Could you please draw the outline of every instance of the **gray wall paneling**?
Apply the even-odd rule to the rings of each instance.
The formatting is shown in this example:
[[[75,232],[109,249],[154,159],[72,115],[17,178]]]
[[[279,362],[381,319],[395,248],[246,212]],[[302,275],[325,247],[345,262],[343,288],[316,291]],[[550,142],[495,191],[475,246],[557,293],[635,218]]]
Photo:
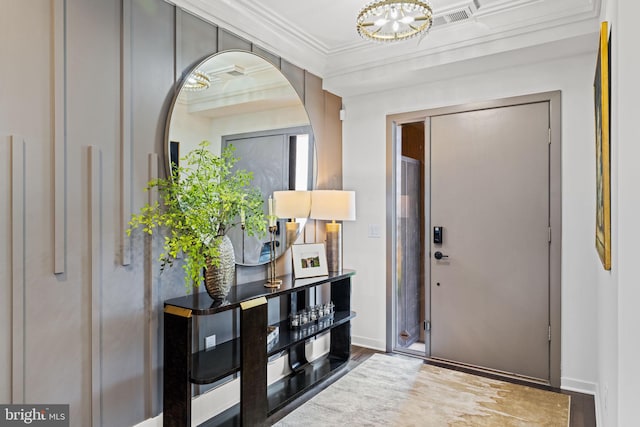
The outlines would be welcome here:
[[[118,232],[120,249],[120,262],[124,266],[130,265],[132,256],[130,240],[126,235],[127,225],[132,213],[131,205],[132,201],[132,114],[132,85],[131,81],[132,69],[131,35],[132,27],[131,10],[133,4],[129,1],[123,1],[121,12],[121,31],[120,74],[121,78],[120,85],[120,133],[119,174],[120,205],[119,228]]]
[[[218,53],[227,50],[236,50],[251,51],[251,43],[248,41],[224,29],[220,28],[218,30]]]
[[[154,195],[142,191],[149,179],[164,173],[165,121],[175,86],[185,69],[217,49],[240,49],[257,53],[281,68],[303,99],[313,102],[310,115],[319,148],[323,143],[325,93],[315,75],[310,84],[303,70],[253,44],[160,0],[56,0],[9,2],[3,9],[0,44],[8,52],[7,64],[17,63],[22,67],[3,67],[0,82],[4,97],[0,98],[0,127],[4,135],[21,134],[25,138],[8,138],[0,150],[5,156],[2,189],[12,189],[1,194],[0,239],[0,266],[11,272],[10,285],[3,289],[0,311],[4,315],[0,333],[0,397],[4,400],[70,404],[71,426],[103,425],[108,426],[133,425],[161,413],[162,349],[162,301],[185,293],[180,266],[160,272],[157,257],[161,250],[162,236],[150,238],[137,231],[130,237],[124,236],[129,217]],[[267,273],[261,268],[239,268],[238,281],[264,279]],[[230,332],[203,322],[202,327],[225,339]],[[5,84],[26,77],[33,84],[15,88]],[[223,323],[237,325],[237,316],[230,312]]]
[[[139,368],[116,360],[113,343],[121,339],[130,342],[135,340],[135,329],[116,336],[111,300],[117,291],[117,284],[122,275],[112,274],[115,256],[120,251],[119,224],[120,215],[119,192],[116,170],[120,151],[121,123],[120,109],[121,103],[121,2],[117,0],[90,2],[79,0],[66,0],[65,17],[65,57],[66,83],[65,87],[66,145],[65,174],[67,241],[67,259],[65,273],[59,276],[55,294],[41,288],[26,300],[28,305],[34,302],[34,298],[45,298],[48,304],[30,309],[27,319],[27,399],[41,402],[56,387],[61,403],[70,403],[70,417],[73,425],[101,425],[111,420],[118,409],[102,412],[104,408],[113,407],[108,391],[115,381],[135,374]],[[48,357],[39,354],[43,337],[42,323],[34,321],[36,316],[49,321],[63,343],[52,347]],[[113,369],[113,365],[121,365],[119,371]],[[33,375],[41,369],[48,372]]]
[[[92,425],[97,426],[102,425],[102,359],[103,355],[102,342],[102,304],[103,300],[102,295],[102,216],[103,212],[102,199],[102,174],[101,153],[98,147],[88,146],[88,171],[87,175],[88,181],[89,218],[90,258],[90,279],[89,288],[90,292],[91,348],[91,417]]]
[[[0,69],[0,134],[5,135],[22,135],[4,139],[1,144],[3,182],[0,186],[0,202],[4,205],[0,209],[0,268],[6,275],[2,285],[0,336],[0,397],[3,402],[32,402],[47,395],[53,400],[64,392],[68,400],[75,398],[72,388],[55,383],[63,372],[74,373],[69,380],[77,387],[76,379],[81,376],[79,352],[75,352],[73,364],[64,347],[74,345],[70,337],[74,315],[67,313],[60,316],[59,299],[71,290],[67,282],[58,287],[58,276],[54,276],[54,225],[53,134],[54,130],[53,15],[52,2],[31,1],[27,2],[4,2],[0,16],[0,50],[3,54],[3,65]],[[65,318],[60,322],[60,332],[53,326],[56,316]],[[18,82],[30,81],[25,85]],[[76,327],[76,345],[78,340]]]
[[[252,52],[260,56],[274,65],[276,68],[281,69],[281,59],[279,56],[275,55],[264,49],[254,44],[252,47]]]
[[[159,336],[157,333],[162,303],[159,299],[157,289],[153,282],[155,274],[156,263],[152,262],[156,257],[154,257],[154,236],[145,236],[144,252],[145,256],[144,269],[144,287],[145,291],[144,300],[145,323],[144,356],[145,397],[144,402],[145,418],[152,417],[161,411],[160,406],[160,391],[163,385],[157,371],[161,363],[157,349],[161,348]],[[156,153],[148,153],[148,171],[147,180],[150,181],[159,177],[158,171],[159,157]],[[147,203],[152,204],[158,201],[158,189],[152,189],[147,194]]]
[[[218,47],[218,28],[212,24],[180,9],[176,9],[176,81],[180,81],[186,72],[206,57],[216,52]]]
[[[132,134],[134,173],[133,178],[133,211],[137,212],[153,195],[143,191],[150,178],[164,173],[164,168],[158,169],[157,158],[164,155],[164,141],[165,121],[172,97],[176,77],[175,36],[177,17],[175,7],[161,1],[139,0],[132,3],[131,25],[132,29],[131,49],[132,55],[132,116],[133,130]],[[162,300],[185,293],[183,283],[174,277],[181,268],[170,269],[161,274],[156,260],[159,253],[156,247],[162,239],[144,235],[138,230],[132,236],[133,253],[132,266],[137,275],[128,280],[141,292],[136,310],[141,316],[140,320],[143,330],[136,345],[143,367],[138,378],[133,377],[129,380],[140,381],[141,391],[137,400],[140,404],[140,418],[147,418],[161,413],[161,366],[162,344],[161,340],[162,324],[161,320]],[[123,395],[133,399],[129,392],[120,390]],[[150,395],[145,395],[144,391],[150,391]],[[151,165],[156,158],[156,166]]]
[[[11,233],[11,273],[10,278],[12,292],[11,313],[11,325],[12,335],[11,346],[12,350],[11,363],[11,403],[17,404],[25,403],[25,309],[26,280],[25,239],[26,229],[25,210],[26,196],[25,192],[26,178],[26,150],[23,138],[13,135],[11,139]]]
[[[0,234],[3,238],[0,242],[0,271],[6,272],[7,279],[0,288],[0,402],[12,402],[12,381],[13,359],[13,335],[17,332],[13,327],[13,281],[11,277],[12,273],[12,254],[11,235],[13,227],[11,219],[12,215],[12,204],[11,200],[12,190],[11,153],[12,147],[12,136],[3,133],[0,137]]]
[[[281,59],[281,71],[287,78],[298,94],[302,100],[309,115],[312,123],[314,122],[312,119],[311,114],[309,110],[310,106],[307,104],[305,94],[305,71],[302,69],[290,63],[283,59]],[[320,91],[322,90],[320,87]]]
[[[53,120],[54,174],[53,178],[54,186],[54,207],[53,211],[54,219],[54,236],[53,271],[57,274],[64,273],[66,266],[66,241],[67,237],[66,222],[66,83],[66,0],[52,1],[53,23],[52,29],[53,49],[53,98],[54,103]]]
[[[65,384],[62,395],[68,392],[65,388],[77,390],[78,396],[70,401],[72,425],[132,425],[143,418],[143,391],[141,379],[144,367],[142,347],[143,327],[143,289],[135,285],[135,276],[142,269],[136,265],[125,268],[126,242],[120,234],[131,207],[131,178],[135,165],[131,152],[130,131],[133,125],[127,94],[132,83],[125,71],[132,65],[128,53],[122,48],[131,27],[124,28],[123,19],[132,11],[119,0],[88,2],[80,0],[67,0],[66,16],[67,58],[67,178],[68,265],[65,284],[71,288],[66,297],[70,302],[58,302],[57,310],[77,313],[71,325],[71,330],[80,329],[70,338],[73,342],[67,356],[71,361],[78,346],[82,361],[75,374],[67,372],[58,379],[50,378],[51,383]]]

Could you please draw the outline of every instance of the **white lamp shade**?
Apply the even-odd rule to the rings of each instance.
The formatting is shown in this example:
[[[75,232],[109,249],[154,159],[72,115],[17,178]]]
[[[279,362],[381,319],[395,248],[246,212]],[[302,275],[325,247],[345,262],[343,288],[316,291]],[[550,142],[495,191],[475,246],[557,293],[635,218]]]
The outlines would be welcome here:
[[[310,216],[312,219],[325,220],[356,220],[355,191],[329,190],[315,190],[311,192],[311,212]]]
[[[311,200],[311,192],[307,191],[274,191],[273,195],[274,203],[274,215],[280,218],[309,218]]]

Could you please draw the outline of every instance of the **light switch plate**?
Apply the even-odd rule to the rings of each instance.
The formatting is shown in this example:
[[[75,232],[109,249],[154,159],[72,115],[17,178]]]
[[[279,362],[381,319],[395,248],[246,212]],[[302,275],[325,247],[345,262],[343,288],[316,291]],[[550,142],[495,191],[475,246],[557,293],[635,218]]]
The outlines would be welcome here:
[[[369,224],[368,227],[368,237],[371,238],[380,238],[381,236],[381,228],[379,224]]]

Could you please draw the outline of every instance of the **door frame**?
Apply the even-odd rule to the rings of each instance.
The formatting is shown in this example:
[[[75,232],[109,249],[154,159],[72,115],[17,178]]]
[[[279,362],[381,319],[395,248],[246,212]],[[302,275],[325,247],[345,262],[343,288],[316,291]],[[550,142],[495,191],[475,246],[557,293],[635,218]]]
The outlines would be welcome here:
[[[430,129],[430,118],[434,116],[541,102],[548,102],[550,130],[549,147],[549,167],[550,177],[549,200],[551,239],[549,254],[549,311],[550,339],[549,354],[550,371],[549,385],[560,388],[561,362],[561,250],[562,246],[561,143],[561,90],[534,94],[511,97],[487,101],[387,115],[386,120],[386,294],[386,350],[392,352],[394,332],[396,273],[396,250],[397,239],[395,222],[398,198],[396,190],[399,157],[397,137],[397,126],[407,123],[425,121],[425,188],[429,185],[430,171]],[[425,295],[430,295],[430,269],[425,265]],[[429,246],[425,251],[425,264],[429,264],[431,255]],[[427,298],[426,319],[430,319],[429,312],[429,298]],[[431,231],[431,225],[427,222],[425,229]],[[431,352],[428,343],[426,352]],[[431,200],[424,200],[428,205]],[[430,216],[424,215],[427,221]]]

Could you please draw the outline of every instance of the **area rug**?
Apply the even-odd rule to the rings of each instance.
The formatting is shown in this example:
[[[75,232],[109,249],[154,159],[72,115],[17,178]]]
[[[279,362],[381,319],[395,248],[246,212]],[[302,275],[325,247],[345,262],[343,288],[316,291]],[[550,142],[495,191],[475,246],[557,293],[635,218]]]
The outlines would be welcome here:
[[[320,426],[499,426],[550,426],[567,427],[569,423],[570,398],[566,395],[491,379],[425,364],[421,360],[407,357],[375,354],[277,423],[277,427]]]

